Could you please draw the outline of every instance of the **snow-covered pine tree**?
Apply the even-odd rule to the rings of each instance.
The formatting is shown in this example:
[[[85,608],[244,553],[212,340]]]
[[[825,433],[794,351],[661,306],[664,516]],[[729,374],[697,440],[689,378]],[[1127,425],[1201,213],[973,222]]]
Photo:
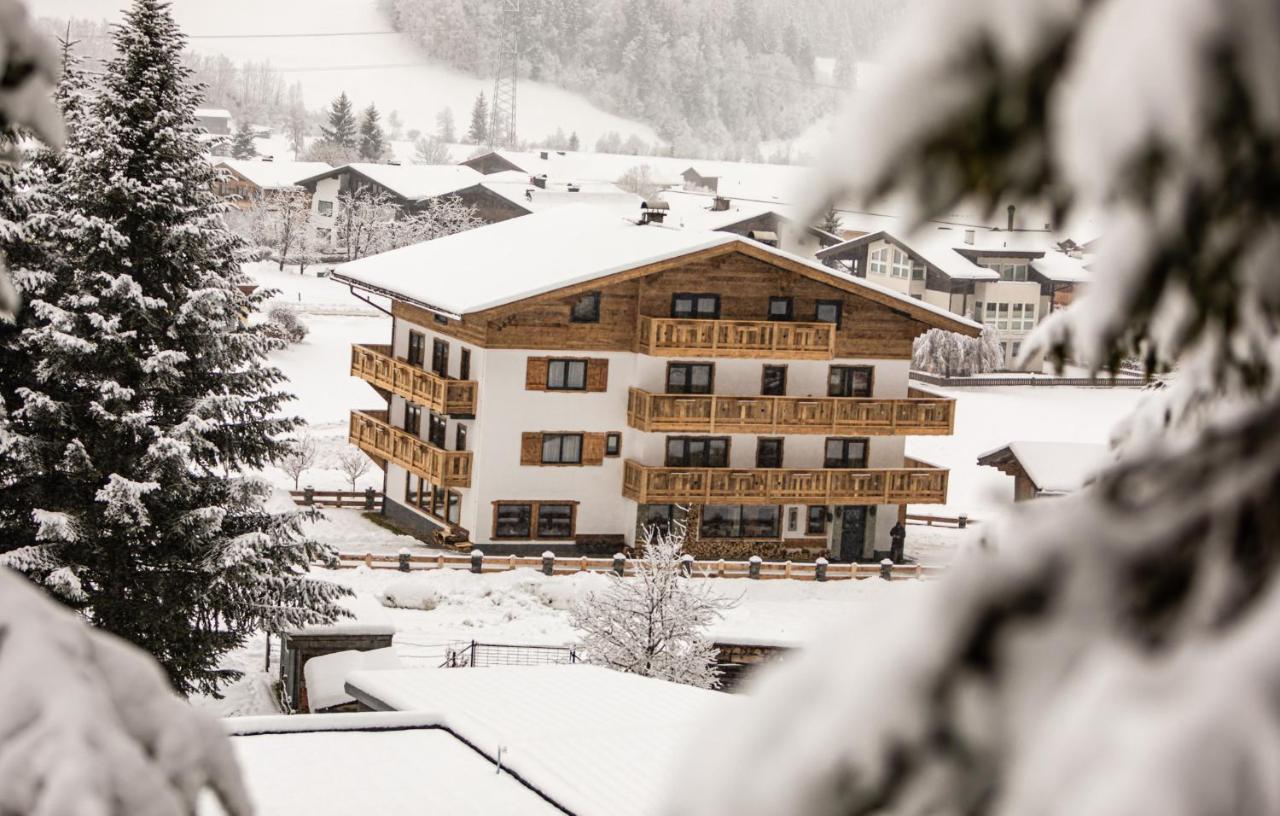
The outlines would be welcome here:
[[[473,105],[467,137],[470,143],[478,145],[484,144],[488,138],[488,122],[489,116],[488,107],[483,90],[478,95]]]
[[[1099,370],[1134,352],[1154,367],[1178,365],[1170,387],[1154,393],[1159,421],[1088,487],[1066,498],[1024,504],[984,526],[985,551],[964,562],[884,634],[834,640],[755,690],[751,715],[716,728],[687,772],[708,783],[672,791],[672,814],[776,814],[1139,814],[1264,816],[1280,810],[1272,769],[1280,749],[1280,648],[1280,389],[1276,388],[1280,313],[1280,152],[1280,6],[1269,0],[978,0],[962,3],[939,0],[920,9],[916,25],[886,51],[897,55],[847,120],[824,168],[836,193],[871,209],[890,197],[911,202],[921,218],[940,217],[963,201],[993,210],[1010,202],[1051,204],[1058,224],[1086,212],[1106,229],[1088,295],[1043,322],[1031,342]]]
[[[818,228],[832,235],[840,236],[841,220],[840,214],[833,203],[826,208],[818,224]]]
[[[581,150],[581,139],[575,130],[570,135],[568,145],[568,149],[575,152]]]
[[[361,159],[371,162],[377,162],[383,159],[387,151],[386,140],[380,122],[380,115],[375,105],[371,104],[363,113],[360,124],[359,153]]]
[[[1004,365],[1004,355],[998,332],[990,327],[984,327],[979,337],[973,338],[940,329],[931,329],[914,340],[912,367],[916,370],[945,377],[961,377],[1001,370]]]
[[[275,342],[243,319],[266,295],[242,295],[237,239],[225,230],[193,118],[198,96],[181,61],[185,41],[162,0],[135,0],[115,35],[116,52],[93,99],[74,118],[60,173],[34,192],[54,205],[32,214],[23,225],[26,241],[4,232],[5,250],[22,260],[17,279],[29,299],[14,328],[0,332],[0,396],[10,409],[5,435],[12,441],[0,463],[0,560],[42,582],[98,626],[122,636],[157,656],[179,691],[213,691],[235,673],[219,669],[219,658],[256,629],[333,620],[342,588],[306,577],[309,564],[332,553],[301,535],[298,513],[265,506],[271,488],[241,474],[274,460],[297,421],[283,417],[282,374],[264,363]]]
[[[436,133],[436,138],[440,141],[446,143],[452,143],[457,141],[454,115],[451,107],[444,107],[438,113],[436,119],[437,128]]]
[[[337,146],[347,150],[354,150],[358,148],[357,133],[357,125],[351,101],[344,91],[338,97],[334,99],[327,114],[328,122],[327,126],[322,126],[321,131],[322,139],[329,144]]]
[[[233,157],[237,159],[252,159],[258,156],[255,142],[256,134],[252,126],[245,122],[241,122],[235,131],[230,149]]]
[[[585,661],[617,670],[705,688],[715,688],[719,683],[715,649],[705,632],[730,604],[711,595],[708,585],[696,586],[682,572],[681,562],[685,531],[678,523],[671,530],[649,531],[641,557],[631,560],[635,574],[625,578],[610,574],[608,589],[601,593],[588,593],[571,609],[571,623],[582,632],[582,651]]]

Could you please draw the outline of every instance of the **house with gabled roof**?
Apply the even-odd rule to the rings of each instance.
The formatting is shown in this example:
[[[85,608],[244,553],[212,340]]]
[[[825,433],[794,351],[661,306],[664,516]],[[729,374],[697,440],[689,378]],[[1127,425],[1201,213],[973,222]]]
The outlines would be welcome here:
[[[351,414],[350,439],[385,469],[384,513],[395,522],[446,543],[493,552],[606,553],[635,546],[646,530],[683,521],[690,531],[690,551],[699,556],[864,559],[889,550],[889,530],[909,505],[946,502],[947,470],[907,465],[903,449],[906,435],[952,433],[954,406],[949,399],[916,396],[907,385],[913,339],[934,326],[975,336],[981,326],[935,305],[732,233],[677,228],[666,222],[666,209],[639,210],[628,217],[586,205],[568,205],[351,262],[335,269],[332,280],[391,301],[388,337],[352,348],[352,373],[372,385],[383,404]]]
[[[218,160],[214,166],[219,178],[215,183],[215,192],[229,203],[241,209],[250,209],[288,189],[301,189],[300,181],[332,169],[330,165],[324,162],[288,161],[269,159],[242,159],[227,158]]]

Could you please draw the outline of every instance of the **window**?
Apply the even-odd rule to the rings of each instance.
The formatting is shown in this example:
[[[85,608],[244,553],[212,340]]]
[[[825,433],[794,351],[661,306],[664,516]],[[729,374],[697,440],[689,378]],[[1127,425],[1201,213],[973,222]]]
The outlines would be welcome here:
[[[983,304],[981,301],[975,301],[974,306],[974,312],[973,319],[979,323],[983,323],[985,318]]]
[[[448,325],[448,318],[443,315],[438,314],[434,314],[433,317],[434,322],[441,325]]]
[[[611,432],[606,435],[605,452],[605,457],[616,457],[620,455],[622,437],[620,432]]]
[[[545,464],[580,464],[582,460],[582,452],[583,434],[542,434],[542,457],[541,461]]]
[[[569,538],[573,536],[574,524],[574,506],[570,504],[539,504],[538,509],[538,515],[537,534],[539,538]]]
[[[892,266],[890,274],[894,278],[909,279],[911,272],[911,260],[907,253],[895,248],[892,253]]]
[[[1017,341],[1010,342],[1009,351],[1009,358],[1008,363],[1012,363],[1016,359],[1020,352],[1021,342]]]
[[[888,247],[882,247],[871,252],[869,256],[868,274],[883,275],[888,275],[888,270],[887,258],[890,251]]]
[[[459,423],[455,429],[455,444],[454,449],[457,451],[467,451],[467,430],[466,426]]]
[[[774,321],[788,321],[793,319],[794,311],[794,300],[790,297],[784,297],[776,296],[769,298],[768,319]]]
[[[571,308],[570,322],[579,323],[598,323],[600,319],[600,292],[590,292],[582,295]]]
[[[666,467],[728,467],[729,437],[668,437],[667,444]]]
[[[548,361],[547,390],[585,390],[587,365],[586,360],[561,360],[553,359]]]
[[[447,418],[434,412],[429,413],[427,441],[431,444],[443,450],[446,446]]]
[[[449,343],[439,339],[433,339],[431,370],[442,377],[448,377]]]
[[[669,363],[667,370],[667,393],[680,394],[712,394],[714,377],[714,368],[713,364]]]
[[[778,506],[770,505],[759,506],[747,505],[704,505],[700,528],[701,538],[755,538],[760,539],[777,538],[780,533],[780,514]]]
[[[827,438],[825,448],[824,468],[866,468],[866,454],[867,444],[865,439],[855,439]]]
[[[331,217],[334,212],[334,202],[330,201],[320,200],[318,202],[318,214],[322,216]]]
[[[1010,303],[987,303],[985,324],[991,325],[1000,330],[1008,330],[1010,327]]]
[[[817,302],[815,310],[815,321],[820,322],[832,323],[839,327],[841,320],[842,305],[841,301],[822,300]]]
[[[446,491],[439,487],[433,486],[431,498],[431,514],[442,519],[445,513],[446,497]]]
[[[421,427],[421,415],[422,409],[418,406],[406,402],[403,425],[405,431],[415,436],[419,435]]]
[[[1036,309],[1035,304],[1029,303],[1025,304],[1019,303],[1011,304],[1011,314],[1010,329],[1015,330],[1029,330],[1035,327],[1035,313]]]
[[[406,502],[412,504],[414,500],[414,492],[418,485],[418,478],[406,470],[405,481],[405,495],[404,497]]]
[[[450,490],[447,494],[447,520],[451,523],[456,525],[460,523],[460,513],[461,495],[459,492]]]
[[[672,309],[672,318],[708,319],[718,319],[720,314],[720,299],[719,295],[701,293],[697,294],[683,293],[673,294]]]
[[[911,275],[912,280],[921,281],[926,280],[927,274],[926,266],[920,262],[913,262]]]
[[[764,365],[762,371],[762,383],[761,394],[766,395],[786,395],[787,367],[780,365]]]
[[[783,440],[779,438],[761,438],[757,440],[756,468],[781,468],[783,460]]]
[[[407,362],[411,365],[417,367],[421,367],[425,359],[425,337],[421,332],[411,331],[409,333]]]
[[[460,353],[460,361],[459,380],[470,380],[471,352],[469,349],[463,348]]]
[[[494,534],[494,538],[531,538],[532,504],[517,504],[503,503],[496,506]]]
[[[829,370],[828,385],[828,397],[859,397],[866,398],[872,396],[873,378],[874,368],[866,366],[831,366]]]
[[[813,535],[821,535],[826,533],[826,507],[822,506],[811,506],[807,508],[806,534]]]
[[[642,538],[651,530],[657,533],[664,533],[669,531],[675,511],[675,505],[647,504],[640,506],[638,510],[638,528]]]

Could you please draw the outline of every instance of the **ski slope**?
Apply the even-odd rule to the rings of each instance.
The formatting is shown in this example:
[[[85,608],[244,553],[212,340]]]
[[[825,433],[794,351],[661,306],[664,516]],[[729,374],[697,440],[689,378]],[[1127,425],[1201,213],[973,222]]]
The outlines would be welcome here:
[[[384,34],[311,37],[269,37],[261,35],[390,31],[390,23],[373,0],[171,0],[176,18],[189,37],[192,50],[212,54],[221,53],[236,62],[268,61],[284,74],[287,83],[301,82],[308,107],[321,108],[345,89],[359,109],[374,102],[384,114],[397,109],[406,127],[433,133],[437,111],[450,106],[460,131],[464,130],[477,93],[492,94],[492,78],[468,75],[429,61],[409,38],[400,34]],[[593,145],[599,136],[611,130],[655,142],[656,135],[650,127],[600,110],[578,95],[550,85],[521,80],[517,128],[521,138],[540,139],[562,127],[566,133],[576,130],[585,145]],[[30,11],[36,17],[101,19],[118,20],[128,0],[26,0]],[[229,35],[255,34],[257,38],[222,38]]]

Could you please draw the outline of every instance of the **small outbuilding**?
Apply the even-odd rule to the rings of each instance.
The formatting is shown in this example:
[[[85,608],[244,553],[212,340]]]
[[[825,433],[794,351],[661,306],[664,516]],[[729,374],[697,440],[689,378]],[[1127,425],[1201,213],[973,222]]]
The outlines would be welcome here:
[[[1014,501],[1022,501],[1048,495],[1061,495],[1077,491],[1110,463],[1111,457],[1107,446],[1099,444],[1067,442],[1043,442],[1017,441],[980,455],[976,462],[981,466],[993,467],[1015,478]]]
[[[340,601],[351,616],[326,625],[314,625],[282,633],[280,671],[282,701],[289,712],[305,712],[313,710],[308,698],[306,666],[312,659],[341,652],[364,652],[389,649],[396,629],[381,605],[370,595],[360,594]]]

